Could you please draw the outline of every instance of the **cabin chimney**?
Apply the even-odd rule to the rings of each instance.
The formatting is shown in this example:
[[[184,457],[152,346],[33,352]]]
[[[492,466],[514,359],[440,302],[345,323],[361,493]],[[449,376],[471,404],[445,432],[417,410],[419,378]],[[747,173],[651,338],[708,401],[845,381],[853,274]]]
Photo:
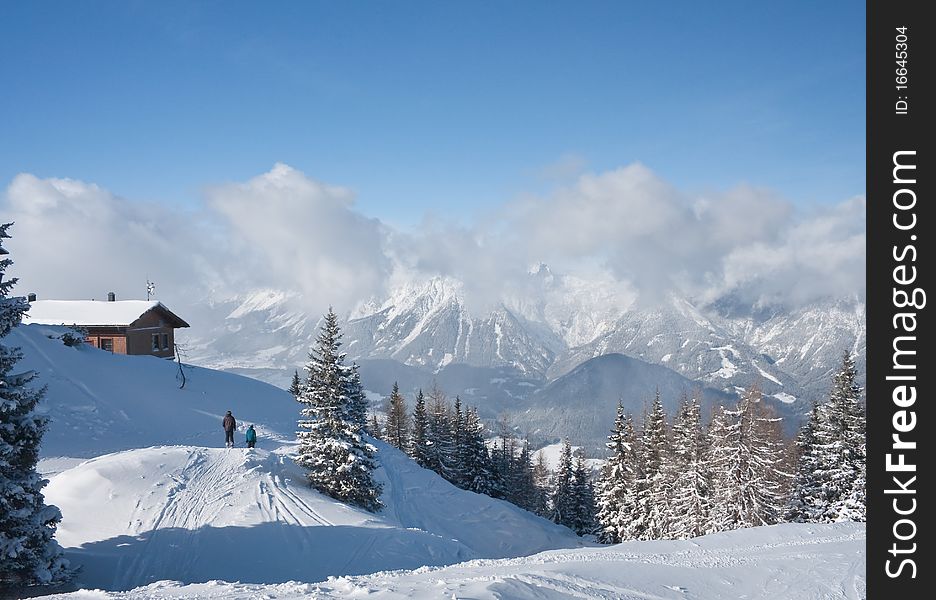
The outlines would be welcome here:
[[[109,302],[113,302],[117,299],[116,298],[115,292],[108,292],[107,297],[107,301]]]
[[[34,302],[38,299],[36,293],[29,293],[27,297],[27,301],[30,303]]]

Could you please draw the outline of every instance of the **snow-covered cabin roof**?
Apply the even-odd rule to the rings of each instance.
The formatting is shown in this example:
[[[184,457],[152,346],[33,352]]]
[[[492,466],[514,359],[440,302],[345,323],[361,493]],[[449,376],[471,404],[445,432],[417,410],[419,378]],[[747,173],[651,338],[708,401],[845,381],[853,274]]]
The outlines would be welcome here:
[[[96,326],[108,326],[127,327],[150,310],[157,310],[164,315],[172,327],[190,327],[187,323],[169,310],[159,301],[128,300],[112,301],[81,300],[38,300],[30,303],[29,311],[23,317],[24,324]]]

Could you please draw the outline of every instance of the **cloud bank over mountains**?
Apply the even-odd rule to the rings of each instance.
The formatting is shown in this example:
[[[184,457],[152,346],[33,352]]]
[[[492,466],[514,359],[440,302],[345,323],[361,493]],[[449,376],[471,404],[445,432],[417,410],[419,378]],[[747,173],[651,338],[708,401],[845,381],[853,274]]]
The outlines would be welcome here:
[[[249,180],[206,187],[200,208],[185,211],[120,197],[94,184],[76,180],[17,175],[0,198],[0,218],[16,222],[9,246],[22,292],[35,291],[45,298],[100,298],[113,289],[121,298],[142,297],[146,278],[157,282],[157,295],[169,301],[230,295],[261,286],[298,291],[306,309],[320,312],[329,305],[348,310],[407,280],[445,274],[463,281],[468,302],[483,311],[504,297],[533,293],[527,275],[530,266],[544,261],[556,271],[601,278],[622,289],[638,290],[643,302],[673,290],[706,304],[728,295],[747,303],[796,305],[828,296],[865,295],[865,199],[860,196],[804,214],[770,191],[745,185],[707,196],[690,195],[674,187],[639,162],[608,171],[585,174],[546,195],[516,198],[473,225],[428,219],[411,231],[399,230],[356,210],[351,189],[322,183],[282,163]]]

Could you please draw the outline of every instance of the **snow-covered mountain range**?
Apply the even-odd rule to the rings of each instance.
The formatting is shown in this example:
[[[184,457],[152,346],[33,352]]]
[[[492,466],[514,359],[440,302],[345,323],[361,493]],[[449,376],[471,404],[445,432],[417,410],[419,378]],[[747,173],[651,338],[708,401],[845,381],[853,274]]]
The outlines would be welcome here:
[[[859,298],[834,299],[794,308],[754,307],[726,299],[705,305],[671,293],[654,298],[642,297],[627,287],[604,280],[558,275],[542,264],[529,272],[527,280],[509,286],[514,291],[495,303],[475,301],[462,282],[443,276],[400,285],[383,298],[366,301],[344,315],[344,341],[348,357],[368,366],[379,360],[377,373],[362,372],[367,389],[385,395],[395,379],[405,391],[431,385],[434,379],[450,394],[459,394],[491,417],[501,411],[516,413],[536,408],[537,393],[595,357],[618,353],[639,361],[636,365],[664,367],[688,380],[687,387],[702,387],[731,396],[756,384],[782,414],[801,415],[827,392],[832,371],[840,364],[843,351],[854,354],[863,373],[865,339],[864,304]],[[192,363],[244,373],[280,385],[286,385],[294,370],[304,364],[309,346],[316,336],[320,315],[308,315],[298,294],[276,290],[256,290],[234,298],[204,303],[190,321],[196,325],[185,340]],[[593,405],[570,397],[568,409],[592,410]],[[608,383],[593,382],[592,388],[576,386],[584,398]],[[650,398],[630,399],[636,405]]]

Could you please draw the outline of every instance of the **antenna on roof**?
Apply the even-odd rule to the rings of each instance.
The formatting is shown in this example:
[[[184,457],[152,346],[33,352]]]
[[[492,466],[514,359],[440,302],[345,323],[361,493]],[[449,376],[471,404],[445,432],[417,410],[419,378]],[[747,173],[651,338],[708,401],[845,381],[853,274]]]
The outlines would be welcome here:
[[[151,296],[155,295],[155,283],[150,281],[147,276],[146,287],[147,301],[151,300]]]

